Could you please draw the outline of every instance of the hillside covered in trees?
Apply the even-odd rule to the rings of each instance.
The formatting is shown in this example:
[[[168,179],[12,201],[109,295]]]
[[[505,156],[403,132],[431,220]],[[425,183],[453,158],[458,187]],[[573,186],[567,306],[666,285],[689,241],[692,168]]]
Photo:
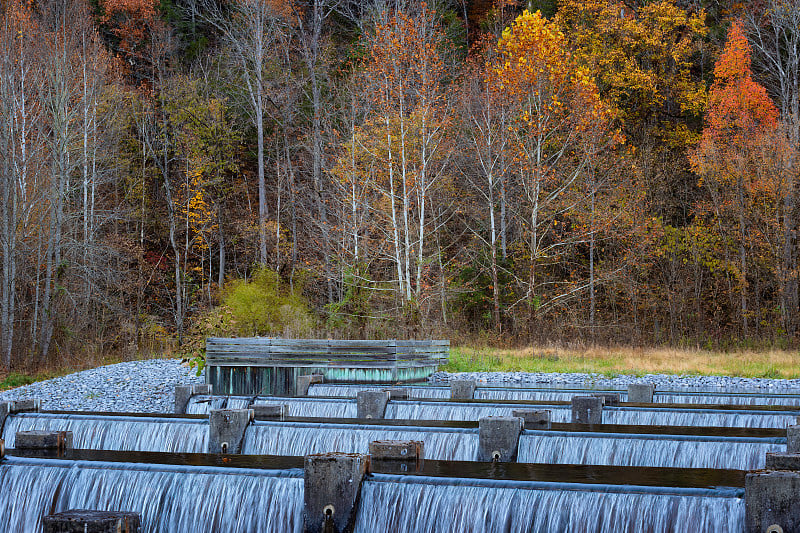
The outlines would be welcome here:
[[[800,5],[792,1],[661,0],[615,1],[313,0],[1,0],[0,30],[0,368],[42,365],[85,350],[127,355],[196,341],[207,334],[274,334],[355,337],[481,337],[509,342],[551,341],[722,346],[746,342],[795,346],[800,324],[797,157],[800,146]]]

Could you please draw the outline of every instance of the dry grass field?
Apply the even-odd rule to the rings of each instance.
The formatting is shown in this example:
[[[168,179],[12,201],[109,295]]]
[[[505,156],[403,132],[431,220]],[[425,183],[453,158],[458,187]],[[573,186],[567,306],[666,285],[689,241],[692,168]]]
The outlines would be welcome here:
[[[598,373],[608,376],[623,374],[642,375],[652,373],[691,375],[719,375],[772,378],[800,378],[800,351],[769,350],[757,351],[746,350],[725,352],[675,348],[644,348],[604,347],[570,348],[555,346],[535,347],[520,349],[506,349],[487,347],[462,347],[452,348],[450,362],[443,370],[454,372],[481,371],[566,372]]]

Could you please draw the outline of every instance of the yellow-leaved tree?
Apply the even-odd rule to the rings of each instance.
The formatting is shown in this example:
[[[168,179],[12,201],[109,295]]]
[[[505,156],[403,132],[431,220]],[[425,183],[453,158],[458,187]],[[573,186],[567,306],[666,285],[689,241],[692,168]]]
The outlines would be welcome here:
[[[516,230],[525,236],[526,249],[516,250],[516,265],[527,263],[526,273],[516,268],[517,279],[523,290],[519,302],[530,306],[530,318],[584,292],[589,280],[573,278],[561,272],[563,255],[572,247],[587,240],[588,233],[572,219],[591,199],[591,191],[587,184],[591,178],[590,163],[622,139],[614,127],[614,115],[601,99],[595,81],[587,69],[579,65],[569,48],[567,40],[556,24],[545,19],[539,12],[532,13],[525,11],[499,39],[496,63],[488,74],[491,83],[511,107],[508,148],[513,157],[508,181]]]

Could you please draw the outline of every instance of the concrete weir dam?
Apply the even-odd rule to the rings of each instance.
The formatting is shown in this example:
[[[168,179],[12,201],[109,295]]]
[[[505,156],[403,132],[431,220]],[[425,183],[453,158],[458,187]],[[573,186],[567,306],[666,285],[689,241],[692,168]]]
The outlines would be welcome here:
[[[209,385],[178,387],[174,414],[108,413],[42,411],[38,401],[0,402],[0,532],[59,532],[80,523],[80,531],[229,532],[407,531],[412,532],[790,532],[800,527],[800,394],[763,394],[748,392],[655,391],[645,384],[622,391],[583,389],[480,387],[470,381],[454,381],[448,386],[321,383],[321,377],[303,376],[293,395],[215,395]]]

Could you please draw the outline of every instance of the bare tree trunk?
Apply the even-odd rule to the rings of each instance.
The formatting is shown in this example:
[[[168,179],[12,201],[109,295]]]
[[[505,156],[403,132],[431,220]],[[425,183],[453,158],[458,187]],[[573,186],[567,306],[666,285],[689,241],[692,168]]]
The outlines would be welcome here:
[[[490,219],[490,235],[491,257],[492,292],[493,296],[493,316],[495,329],[498,333],[502,332],[502,325],[500,315],[500,307],[498,269],[497,250],[497,238],[495,218],[494,195],[494,189],[493,176],[489,175],[489,200],[488,204]]]
[[[264,128],[263,115],[263,103],[260,89],[256,95],[257,106],[255,110],[257,133],[258,155],[258,181],[259,203],[259,239],[260,261],[262,265],[267,265],[267,237],[266,233],[268,214],[267,198],[265,174]],[[261,87],[261,71],[259,70],[257,76],[258,81],[257,85]]]
[[[596,307],[595,286],[595,231],[594,227],[595,215],[595,183],[592,179],[590,197],[591,206],[590,227],[590,243],[589,266],[590,273],[589,280],[590,306],[590,329],[592,337],[594,337],[595,329],[595,311]]]
[[[393,236],[394,253],[394,257],[398,278],[398,288],[401,295],[405,294],[405,281],[400,252],[400,241],[398,219],[396,212],[396,197],[395,188],[394,169],[392,153],[392,140],[390,132],[390,121],[388,115],[385,120],[387,131],[388,178],[389,177],[391,213],[391,220]]]
[[[334,299],[334,288],[330,257],[330,235],[327,218],[327,210],[323,196],[325,192],[322,175],[322,150],[323,146],[322,131],[322,99],[319,78],[318,66],[320,58],[319,48],[324,20],[324,6],[325,0],[314,0],[313,5],[311,28],[310,34],[306,40],[307,46],[305,55],[310,77],[312,96],[312,173],[314,189],[314,196],[322,237],[322,252],[326,277],[327,295],[327,301],[331,303]]]
[[[181,258],[181,250],[177,243],[176,232],[177,221],[175,215],[172,191],[169,174],[169,159],[168,144],[165,139],[162,154],[162,161],[161,170],[165,193],[168,214],[169,228],[169,238],[174,257],[175,302],[174,307],[174,316],[179,346],[182,342],[184,310],[184,297]],[[167,120],[164,116],[162,127],[164,128],[163,133],[166,137]]]
[[[739,237],[739,255],[741,275],[740,285],[740,308],[742,324],[742,333],[745,340],[748,336],[748,321],[747,290],[747,269],[745,240],[747,237],[747,233],[744,212],[745,207],[744,202],[744,186],[740,175],[737,179],[737,188],[738,218],[740,234]]]
[[[219,202],[217,206],[218,234],[218,261],[219,265],[218,278],[218,287],[221,291],[223,287],[225,278],[225,260],[226,262],[225,238],[223,228],[221,209]]]

